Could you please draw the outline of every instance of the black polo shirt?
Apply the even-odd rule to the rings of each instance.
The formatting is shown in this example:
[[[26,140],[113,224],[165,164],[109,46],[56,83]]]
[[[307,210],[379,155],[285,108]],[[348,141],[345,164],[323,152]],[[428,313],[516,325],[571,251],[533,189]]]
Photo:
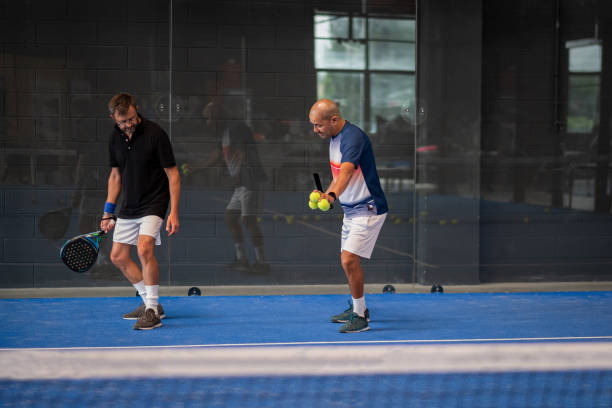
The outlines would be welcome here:
[[[123,200],[118,216],[122,218],[138,218],[149,215],[155,215],[165,218],[170,198],[168,179],[164,169],[176,166],[175,160],[171,144],[165,131],[157,124],[138,115],[142,120],[132,136],[131,140],[115,125],[109,141],[110,167],[118,167],[121,174]]]

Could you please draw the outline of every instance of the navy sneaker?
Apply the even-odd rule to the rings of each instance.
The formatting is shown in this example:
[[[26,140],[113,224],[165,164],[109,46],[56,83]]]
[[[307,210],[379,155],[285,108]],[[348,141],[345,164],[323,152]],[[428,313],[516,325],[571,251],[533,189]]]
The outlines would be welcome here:
[[[371,330],[365,317],[362,317],[353,312],[349,317],[349,321],[340,328],[338,332],[345,333],[354,333],[366,331]]]
[[[349,321],[350,317],[353,312],[353,308],[352,304],[348,301],[349,307],[345,311],[339,314],[335,315],[331,317],[331,322],[338,323],[346,323]],[[364,315],[365,313],[365,319],[369,322],[370,322],[370,318],[369,311],[370,310],[366,309]]]

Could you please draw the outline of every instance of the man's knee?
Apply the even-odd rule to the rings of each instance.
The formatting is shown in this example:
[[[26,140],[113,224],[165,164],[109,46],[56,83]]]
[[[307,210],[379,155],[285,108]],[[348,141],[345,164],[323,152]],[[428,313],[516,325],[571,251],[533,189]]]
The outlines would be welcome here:
[[[130,253],[129,249],[123,248],[114,245],[111,251],[110,258],[112,263],[119,268],[121,268],[128,264],[130,260]]]
[[[154,257],[154,248],[155,242],[152,237],[144,237],[144,239],[139,237],[138,248],[137,246],[138,255],[139,259],[144,263],[151,261]]]
[[[358,255],[345,251],[343,251],[341,255],[341,262],[342,266],[345,271],[350,272],[352,271],[360,265],[360,259]]]

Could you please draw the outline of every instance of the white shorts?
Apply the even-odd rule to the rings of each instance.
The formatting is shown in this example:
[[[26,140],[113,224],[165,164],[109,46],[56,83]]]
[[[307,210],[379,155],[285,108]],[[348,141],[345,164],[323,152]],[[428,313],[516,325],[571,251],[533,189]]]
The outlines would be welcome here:
[[[144,217],[133,219],[118,218],[114,228],[113,241],[115,242],[132,245],[137,245],[139,235],[146,235],[154,237],[156,245],[161,245],[160,229],[163,223],[163,219],[154,215],[150,215]]]
[[[364,258],[370,259],[372,253],[380,231],[385,220],[387,213],[379,215],[361,216],[348,218],[344,215],[342,228],[341,249],[352,253]]]
[[[243,186],[240,186],[235,189],[231,198],[226,208],[228,210],[240,211],[242,216],[251,215],[255,215],[258,207],[258,195],[257,191],[250,190]]]

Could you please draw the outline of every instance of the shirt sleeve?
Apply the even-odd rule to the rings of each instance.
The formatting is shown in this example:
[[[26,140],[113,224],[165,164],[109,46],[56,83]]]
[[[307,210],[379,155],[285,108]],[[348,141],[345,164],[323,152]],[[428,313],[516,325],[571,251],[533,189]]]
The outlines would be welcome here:
[[[361,156],[364,149],[366,140],[360,134],[356,133],[348,133],[342,140],[341,144],[340,149],[342,156],[341,163],[347,162],[351,162],[355,167],[359,167],[360,161]]]
[[[159,161],[163,168],[170,168],[176,166],[176,163],[171,143],[166,133],[161,131],[158,138],[158,146],[157,146]]]

